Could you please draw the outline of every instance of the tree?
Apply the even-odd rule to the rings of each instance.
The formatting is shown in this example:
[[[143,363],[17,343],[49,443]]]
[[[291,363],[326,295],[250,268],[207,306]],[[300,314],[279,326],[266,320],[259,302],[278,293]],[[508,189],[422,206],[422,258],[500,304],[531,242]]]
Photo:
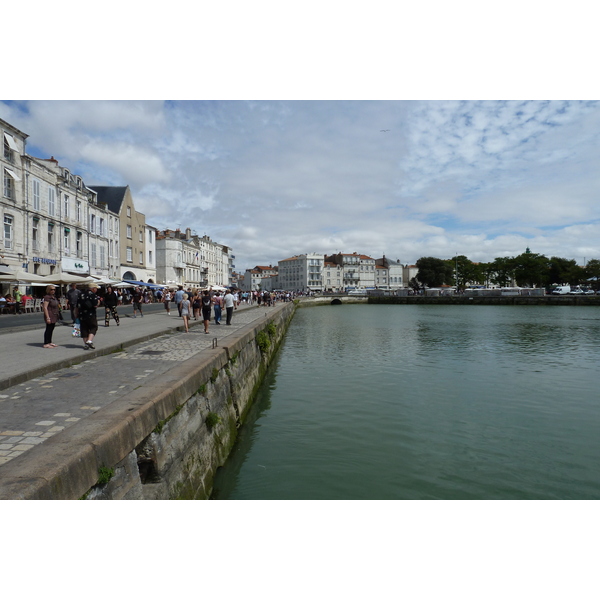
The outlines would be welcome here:
[[[552,257],[549,262],[549,283],[563,284],[578,285],[585,277],[585,270],[576,264],[576,261],[558,257]]]
[[[447,261],[433,257],[423,257],[417,260],[416,265],[418,267],[417,280],[428,287],[438,287],[444,284],[452,282],[452,268]]]
[[[590,283],[594,290],[598,290],[600,287],[600,260],[596,259],[591,259],[587,264],[585,268],[585,279],[596,278],[592,281]]]
[[[490,282],[501,287],[506,287],[510,286],[514,277],[514,269],[515,267],[513,258],[503,257],[497,257],[492,262],[487,264],[485,269],[488,278]]]
[[[454,277],[454,282],[457,287],[463,289],[470,284],[480,284],[484,283],[485,279],[482,266],[471,261],[464,255],[460,255],[446,261],[452,270]]]
[[[514,266],[514,275],[518,286],[525,287],[542,287],[548,284],[549,270],[549,266],[550,262],[548,258],[543,255],[532,253],[528,249],[526,252],[512,259]]]

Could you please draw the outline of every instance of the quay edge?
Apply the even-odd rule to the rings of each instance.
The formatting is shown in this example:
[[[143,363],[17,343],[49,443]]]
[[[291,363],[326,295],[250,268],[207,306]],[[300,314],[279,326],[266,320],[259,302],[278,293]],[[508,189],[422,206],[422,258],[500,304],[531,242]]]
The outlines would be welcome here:
[[[142,386],[126,397],[117,400],[3,466],[0,481],[0,499],[209,499],[216,470],[225,463],[266,372],[282,340],[297,307],[295,302],[278,305],[263,317],[222,340],[222,345],[177,365],[149,387]],[[109,480],[102,483],[102,474]]]

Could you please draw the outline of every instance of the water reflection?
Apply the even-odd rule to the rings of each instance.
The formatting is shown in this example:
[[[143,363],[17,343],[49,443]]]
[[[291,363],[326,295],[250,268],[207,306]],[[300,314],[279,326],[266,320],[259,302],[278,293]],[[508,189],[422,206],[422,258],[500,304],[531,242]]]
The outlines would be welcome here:
[[[239,446],[220,476],[218,498],[594,498],[600,497],[600,445],[597,434],[600,423],[600,405],[595,389],[600,322],[598,309],[579,307],[446,307],[424,306],[343,306],[300,309],[294,318],[273,371],[264,386],[255,412],[241,433]]]

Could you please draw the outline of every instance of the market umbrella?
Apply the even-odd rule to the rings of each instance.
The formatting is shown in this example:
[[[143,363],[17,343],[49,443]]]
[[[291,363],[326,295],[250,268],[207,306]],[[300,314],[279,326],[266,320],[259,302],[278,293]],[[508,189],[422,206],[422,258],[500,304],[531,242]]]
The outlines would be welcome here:
[[[52,283],[51,281],[42,276],[20,270],[13,273],[7,274],[0,274],[0,281],[16,282],[29,283],[45,283]]]
[[[89,283],[94,281],[94,277],[83,277],[64,272],[60,272],[62,273],[58,273],[45,276],[43,280],[50,284],[52,283],[57,284],[84,283]]]

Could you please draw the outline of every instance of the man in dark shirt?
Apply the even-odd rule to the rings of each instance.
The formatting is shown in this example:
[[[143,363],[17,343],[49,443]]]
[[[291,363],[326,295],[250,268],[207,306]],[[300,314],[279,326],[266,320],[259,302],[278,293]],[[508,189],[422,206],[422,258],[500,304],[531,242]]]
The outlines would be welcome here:
[[[74,323],[76,317],[75,313],[77,305],[77,301],[82,292],[77,287],[76,283],[71,283],[66,295],[67,297],[68,308],[70,309],[72,322]]]
[[[98,288],[96,283],[90,283],[87,290],[81,293],[77,301],[77,316],[80,321],[81,336],[84,342],[84,349],[95,349],[93,342],[94,337],[97,332],[98,327],[96,314],[96,310],[99,300],[96,293]]]

